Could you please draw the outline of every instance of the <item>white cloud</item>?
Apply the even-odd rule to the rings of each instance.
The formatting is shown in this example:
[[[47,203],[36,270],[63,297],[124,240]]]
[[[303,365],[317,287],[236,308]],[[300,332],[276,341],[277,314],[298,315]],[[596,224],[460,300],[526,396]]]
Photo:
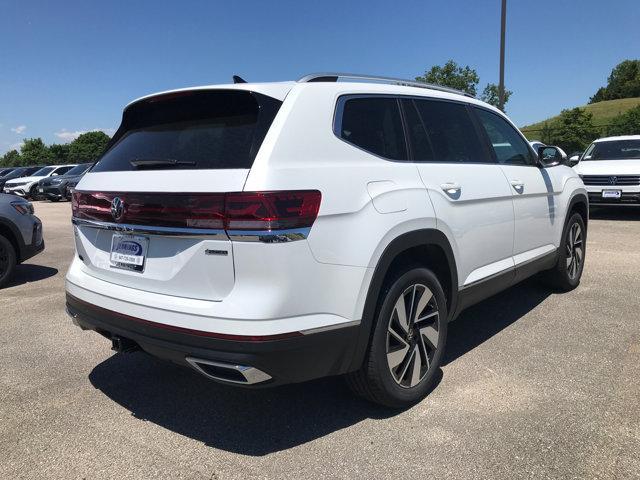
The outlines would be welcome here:
[[[70,131],[64,128],[59,131],[55,132],[55,136],[62,140],[62,141],[66,143],[70,142],[74,140],[79,136],[90,131],[101,131],[111,136],[116,132],[113,128],[103,129],[98,128],[89,130],[82,130]]]
[[[82,134],[86,132],[87,131],[69,131],[65,129],[60,130],[62,131],[56,132],[55,133],[56,137],[57,137],[67,143],[72,141]]]
[[[11,128],[11,131],[17,134],[23,134],[26,130],[27,129],[26,125],[21,125],[13,128]]]

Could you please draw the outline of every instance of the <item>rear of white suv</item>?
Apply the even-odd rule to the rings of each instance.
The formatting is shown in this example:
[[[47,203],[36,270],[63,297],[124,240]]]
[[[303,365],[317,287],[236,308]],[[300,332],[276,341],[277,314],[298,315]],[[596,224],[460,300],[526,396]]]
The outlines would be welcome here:
[[[354,334],[352,291],[358,292],[367,268],[323,264],[314,259],[306,239],[320,208],[321,197],[312,176],[280,185],[263,177],[254,190],[246,187],[250,167],[261,162],[257,155],[269,148],[269,139],[264,139],[291,84],[245,87],[237,86],[164,94],[135,102],[125,110],[123,121],[108,152],[80,182],[73,196],[73,216],[77,253],[67,277],[69,310],[82,322],[115,340],[134,341],[146,351],[181,363],[190,362],[210,376],[227,381],[250,384],[267,380],[293,382],[338,372],[351,362],[348,345]]]
[[[141,350],[194,368],[211,379],[240,385],[267,386],[347,373],[356,392],[391,407],[419,400],[431,385],[444,351],[447,323],[465,307],[543,269],[552,269],[554,280],[565,290],[578,285],[584,262],[587,202],[582,184],[574,171],[555,162],[542,166],[522,135],[497,111],[476,100],[436,87],[428,89],[396,84],[344,83],[331,76],[314,76],[295,83],[225,85],[157,94],[134,102],[125,109],[122,124],[103,158],[82,178],[73,195],[73,217],[77,254],[67,275],[67,308],[75,323],[110,338],[116,351]]]

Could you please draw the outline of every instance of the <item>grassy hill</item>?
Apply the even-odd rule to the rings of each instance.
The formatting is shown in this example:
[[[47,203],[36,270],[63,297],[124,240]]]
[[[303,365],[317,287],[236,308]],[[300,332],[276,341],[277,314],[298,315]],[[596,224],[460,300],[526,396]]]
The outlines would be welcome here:
[[[640,104],[640,97],[630,98],[606,101],[585,105],[581,107],[593,114],[593,122],[595,126],[601,126],[609,124],[614,117]],[[545,122],[549,122],[549,126],[553,127],[559,116],[555,116],[539,122],[526,126],[521,129],[525,136],[531,140],[540,138],[541,130]]]

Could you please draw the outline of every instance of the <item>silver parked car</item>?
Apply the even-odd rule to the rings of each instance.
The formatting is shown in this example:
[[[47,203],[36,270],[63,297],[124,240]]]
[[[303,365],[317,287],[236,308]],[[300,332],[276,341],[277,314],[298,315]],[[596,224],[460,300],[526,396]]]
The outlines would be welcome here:
[[[0,289],[10,280],[16,265],[32,257],[44,249],[44,242],[42,232],[42,224],[39,218],[35,216],[32,204],[24,199],[14,195],[0,194]]]

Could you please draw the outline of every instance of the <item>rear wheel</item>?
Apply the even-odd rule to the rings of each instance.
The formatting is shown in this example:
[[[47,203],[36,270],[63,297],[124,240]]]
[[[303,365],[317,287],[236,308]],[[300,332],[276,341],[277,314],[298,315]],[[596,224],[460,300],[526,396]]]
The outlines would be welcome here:
[[[8,282],[12,275],[16,265],[16,253],[12,244],[6,237],[0,235],[0,289]]]
[[[575,288],[579,285],[583,271],[586,252],[586,229],[582,215],[575,213],[571,215],[564,228],[562,241],[555,267],[545,273],[547,282],[552,286],[563,291],[569,291]]]
[[[430,270],[423,268],[413,268],[398,276],[387,285],[378,314],[367,356],[361,369],[347,376],[348,385],[358,394],[369,400],[389,407],[398,408],[410,405],[422,399],[430,390],[435,380],[442,358],[446,341],[447,325],[447,309],[443,290],[436,276]]]

